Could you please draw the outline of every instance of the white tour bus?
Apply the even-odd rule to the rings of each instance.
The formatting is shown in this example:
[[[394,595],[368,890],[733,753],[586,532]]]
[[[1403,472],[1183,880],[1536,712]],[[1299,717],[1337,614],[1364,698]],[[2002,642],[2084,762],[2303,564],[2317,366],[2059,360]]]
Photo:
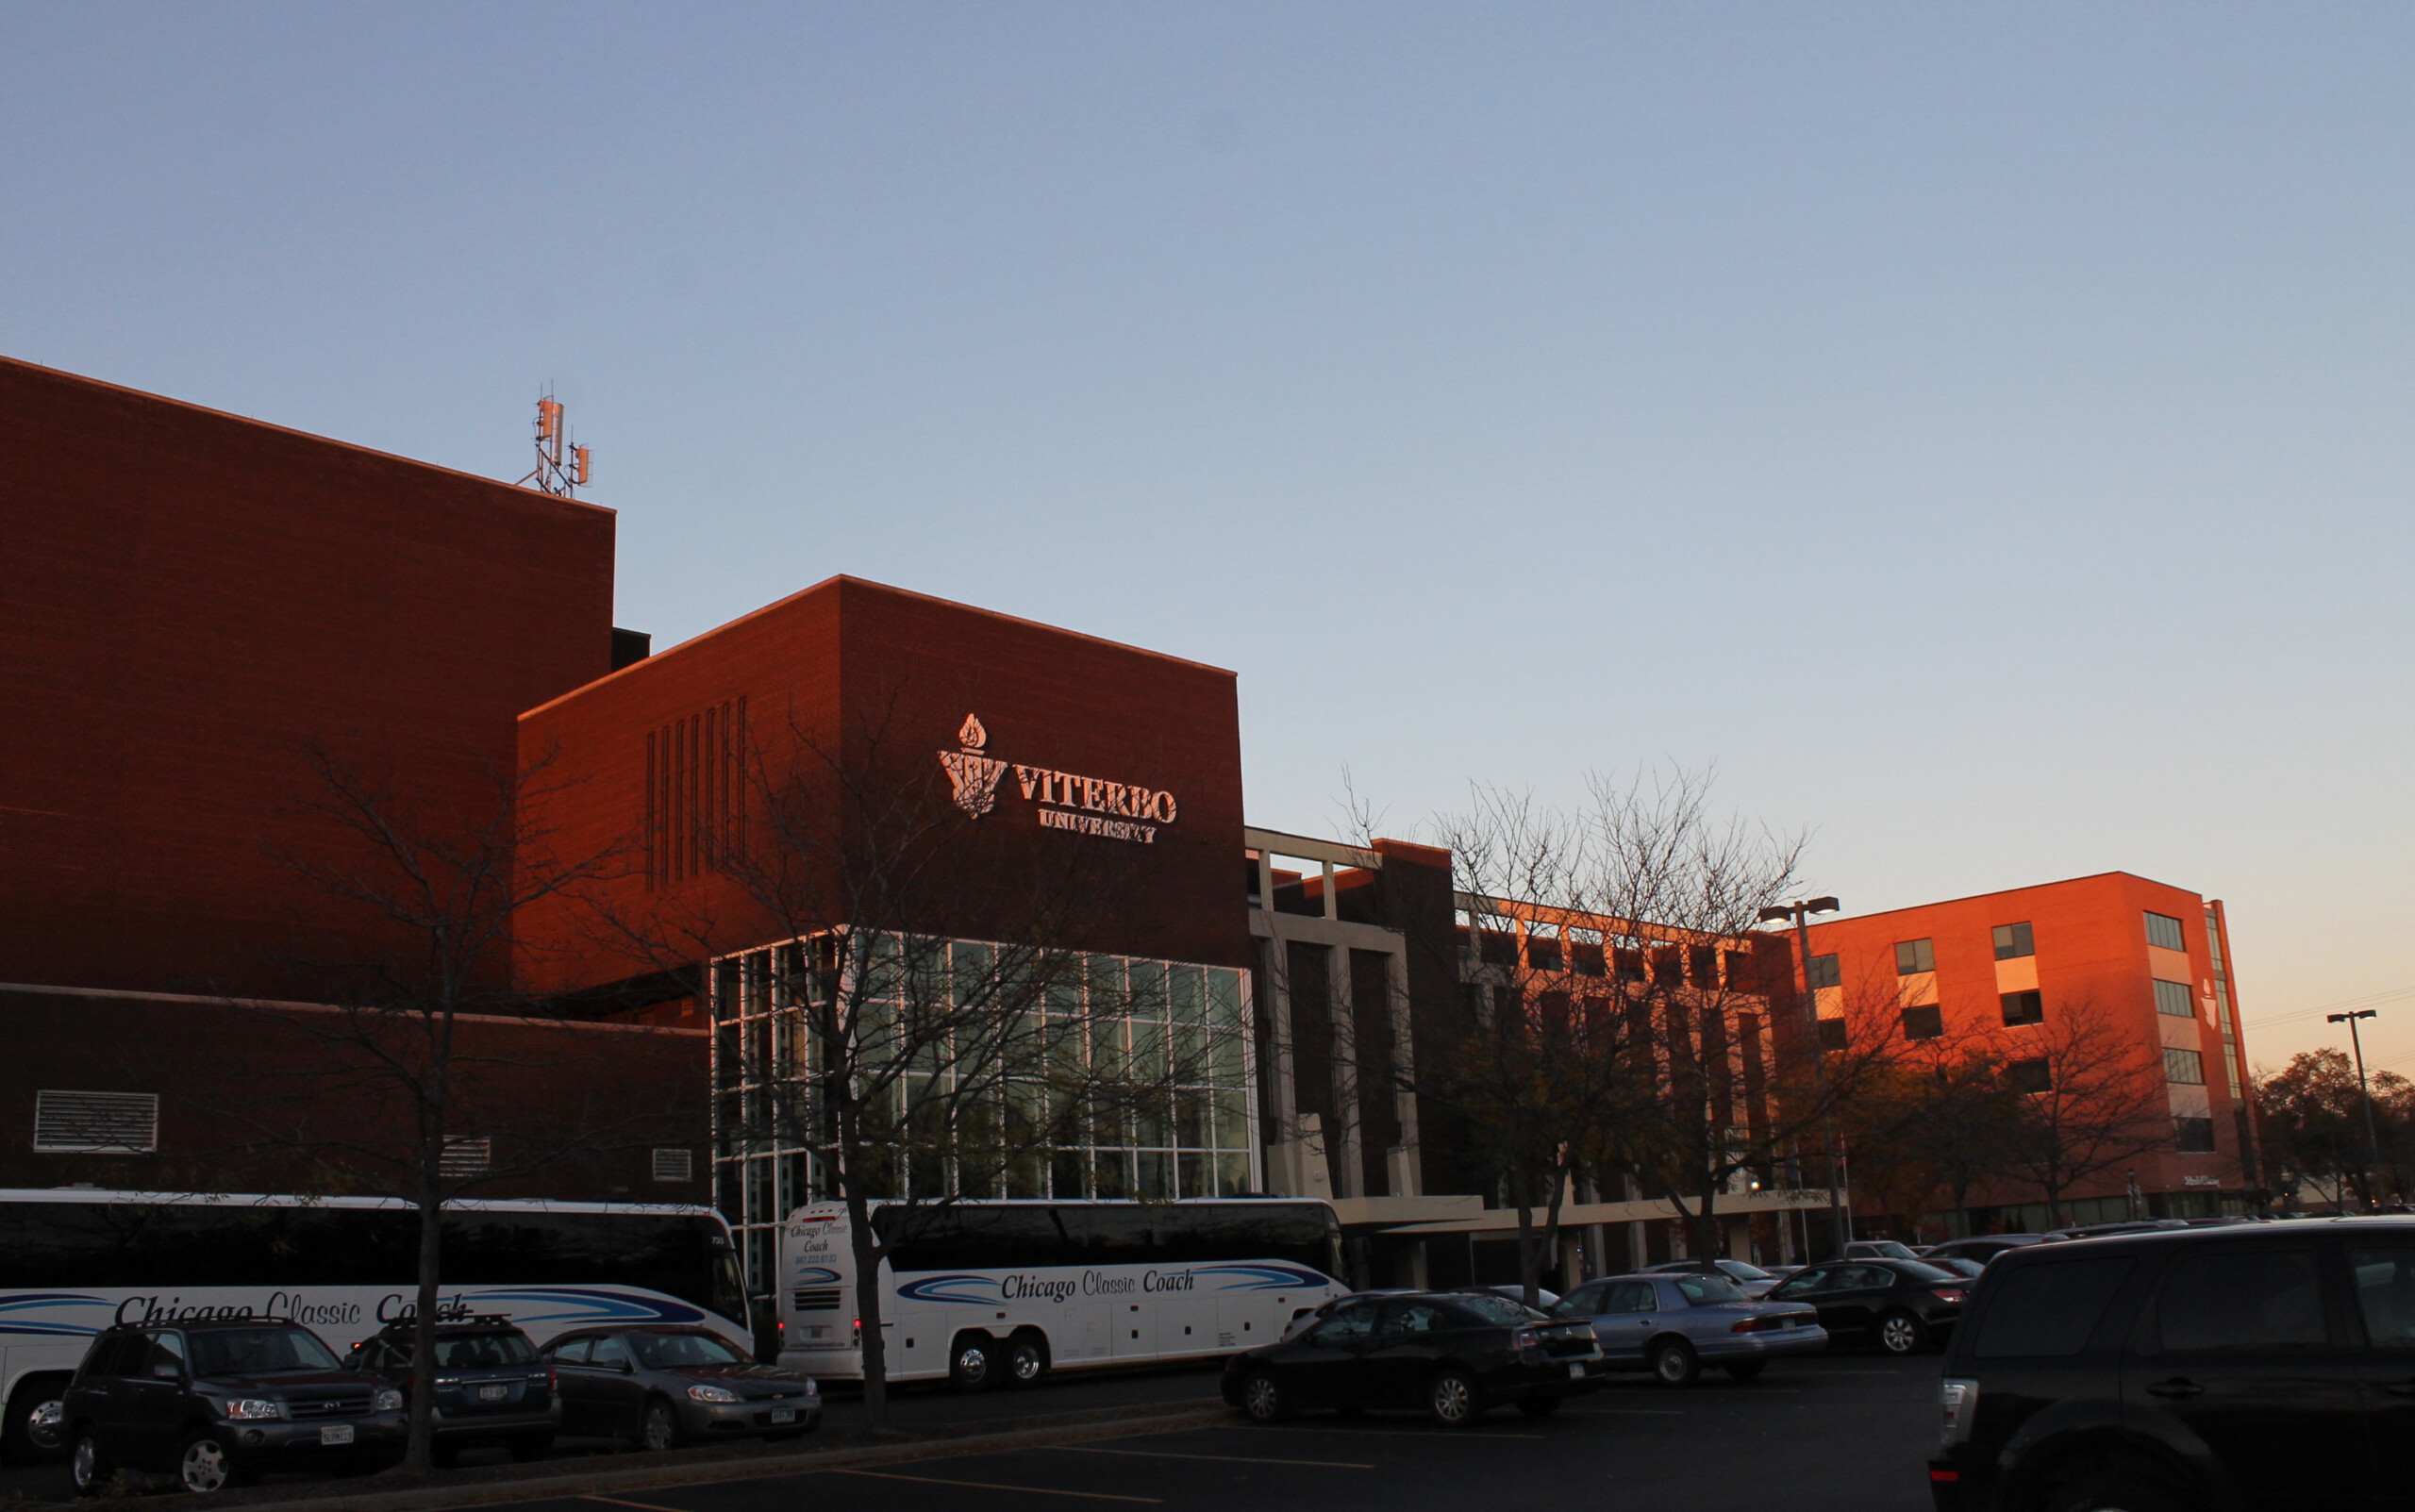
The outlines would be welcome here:
[[[284,1317],[310,1327],[341,1354],[413,1308],[419,1217],[408,1204],[380,1198],[175,1194],[58,1188],[0,1190],[0,1402],[6,1401],[5,1454],[12,1461],[47,1448],[30,1437],[31,1413],[58,1397],[95,1334],[113,1323],[225,1316]],[[541,1346],[570,1328],[603,1322],[658,1322],[708,1326],[751,1355],[754,1348],[727,1224],[713,1209],[691,1206],[468,1200],[449,1205],[442,1238],[441,1306],[445,1314],[507,1315]]]
[[[961,1201],[941,1205],[875,1204],[871,1221],[891,1250],[879,1278],[888,1380],[952,1379],[963,1388],[1032,1384],[1051,1369],[1211,1357],[1279,1339],[1291,1318],[1342,1293],[1340,1227],[1331,1206],[1323,1201],[1252,1200],[1168,1202]],[[818,1376],[860,1379],[863,1370],[846,1206],[825,1202],[798,1209],[783,1226],[779,1258],[782,1364]]]

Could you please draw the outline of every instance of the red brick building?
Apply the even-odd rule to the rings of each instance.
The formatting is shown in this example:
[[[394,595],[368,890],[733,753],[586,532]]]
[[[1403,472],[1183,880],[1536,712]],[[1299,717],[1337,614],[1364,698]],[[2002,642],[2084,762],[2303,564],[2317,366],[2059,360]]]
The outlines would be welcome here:
[[[14,361],[0,359],[0,533],[9,558],[0,580],[0,706],[9,711],[0,772],[0,982],[292,997],[301,959],[373,955],[391,943],[372,919],[339,907],[295,863],[344,865],[354,855],[342,831],[315,810],[314,750],[371,780],[395,782],[427,812],[492,813],[515,758],[517,714],[611,670],[614,518],[612,511]]]
[[[2111,1221],[2131,1214],[2130,1171],[2136,1171],[2139,1206],[2151,1216],[2192,1216],[2243,1204],[2259,1186],[2246,1088],[2248,1075],[2223,904],[2180,888],[2117,872],[1820,923],[1810,929],[1813,974],[1824,1018],[1845,1016],[1849,1002],[1879,1005],[1856,1030],[1900,1036],[1905,1044],[1983,1039],[1999,1046],[2024,1074],[2043,1075],[2046,1042],[2069,1015],[2098,1022],[2140,1088],[2153,1089],[2154,1115],[2170,1121],[2161,1148],[2140,1153],[2074,1190],[2070,1221]],[[1984,1227],[2018,1229],[2048,1222],[2039,1192],[2008,1185],[1982,1195]]]

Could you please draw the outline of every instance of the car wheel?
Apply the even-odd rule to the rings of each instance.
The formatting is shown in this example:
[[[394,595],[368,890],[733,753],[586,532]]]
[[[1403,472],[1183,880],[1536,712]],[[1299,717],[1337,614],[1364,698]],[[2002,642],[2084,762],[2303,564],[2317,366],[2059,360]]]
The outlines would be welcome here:
[[[680,1447],[683,1436],[675,1410],[667,1400],[657,1397],[648,1402],[641,1420],[641,1442],[645,1451],[664,1453]]]
[[[1487,1408],[1480,1387],[1473,1378],[1459,1369],[1452,1368],[1437,1373],[1428,1384],[1427,1404],[1434,1418],[1445,1427],[1466,1427],[1476,1421]]]
[[[959,1337],[952,1348],[950,1358],[950,1381],[959,1391],[977,1392],[991,1385],[996,1375],[995,1341],[986,1335],[972,1334]]]
[[[1289,1416],[1291,1408],[1288,1394],[1275,1375],[1262,1371],[1251,1375],[1243,1382],[1241,1392],[1242,1411],[1253,1421],[1262,1423],[1274,1422]]]
[[[1699,1358],[1691,1346],[1682,1339],[1670,1338],[1654,1345],[1649,1357],[1650,1368],[1657,1384],[1670,1387],[1690,1387],[1697,1383],[1700,1372]]]
[[[246,1484],[255,1477],[246,1474],[217,1434],[204,1430],[187,1436],[178,1454],[177,1476],[180,1486],[189,1492],[205,1494]]]
[[[68,1462],[70,1478],[75,1491],[78,1496],[94,1496],[101,1492],[113,1472],[113,1467],[94,1432],[88,1428],[77,1432],[71,1446]]]
[[[1730,1377],[1740,1383],[1753,1381],[1761,1375],[1769,1364],[1763,1358],[1731,1363],[1722,1367]]]
[[[522,1435],[511,1438],[507,1445],[513,1460],[525,1462],[541,1459],[549,1453],[553,1443],[553,1434],[548,1432]]]
[[[1025,1387],[1039,1385],[1048,1371],[1048,1357],[1044,1342],[1036,1336],[1021,1335],[1009,1340],[1006,1351],[1004,1375],[1005,1384],[1013,1387]]]
[[[1517,1403],[1518,1410],[1529,1420],[1541,1420],[1549,1417],[1558,1410],[1564,1399],[1561,1393],[1553,1392],[1546,1394],[1529,1396]]]
[[[1878,1340],[1882,1348],[1890,1354],[1903,1355],[1918,1352],[1928,1344],[1928,1333],[1924,1324],[1911,1314],[1898,1310],[1888,1314],[1881,1320],[1878,1330]]]
[[[2161,1475],[2143,1467],[2113,1466],[2089,1470],[2056,1484],[2042,1504],[2048,1512],[2181,1512],[2191,1501]]]

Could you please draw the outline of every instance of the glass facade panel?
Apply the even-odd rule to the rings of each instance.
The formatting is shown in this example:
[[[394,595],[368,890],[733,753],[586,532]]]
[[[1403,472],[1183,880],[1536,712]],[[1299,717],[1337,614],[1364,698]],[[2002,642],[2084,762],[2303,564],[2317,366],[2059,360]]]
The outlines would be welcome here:
[[[894,1140],[872,1164],[891,1192],[1031,1198],[1143,1197],[1161,1200],[1256,1193],[1256,1094],[1246,976],[1238,971],[1107,955],[1040,961],[993,942],[881,940],[858,955],[864,972],[852,1035],[859,1071],[894,1076],[878,1114],[891,1122]],[[752,1291],[767,1287],[778,1223],[800,1205],[841,1195],[829,1182],[829,1139],[811,1103],[811,1081],[828,1056],[812,1034],[810,953],[820,941],[781,944],[716,962],[708,976],[713,1041],[715,1194],[738,1236]],[[1052,1064],[1067,1074],[1115,1079],[1137,1091],[1088,1115],[1051,1096],[1044,1071]],[[1019,1027],[985,1040],[978,1017],[991,1006]],[[1038,995],[1027,985],[1035,972],[1048,978]]]

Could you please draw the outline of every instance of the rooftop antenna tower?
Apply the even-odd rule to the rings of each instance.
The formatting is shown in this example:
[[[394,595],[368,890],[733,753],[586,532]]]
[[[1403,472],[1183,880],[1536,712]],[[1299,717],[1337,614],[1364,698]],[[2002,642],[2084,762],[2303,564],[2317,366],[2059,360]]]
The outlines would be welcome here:
[[[575,498],[576,488],[589,484],[591,474],[591,451],[588,446],[570,444],[563,406],[548,391],[538,400],[534,437],[537,466],[519,481],[519,486],[530,486],[557,497]]]

